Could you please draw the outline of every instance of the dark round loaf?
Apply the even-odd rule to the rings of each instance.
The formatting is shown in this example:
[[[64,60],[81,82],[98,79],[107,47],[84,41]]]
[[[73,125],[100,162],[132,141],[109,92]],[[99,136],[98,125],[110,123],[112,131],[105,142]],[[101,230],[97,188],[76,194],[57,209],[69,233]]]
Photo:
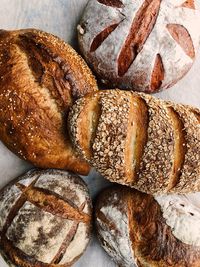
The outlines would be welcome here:
[[[181,1],[170,0],[166,1],[156,0],[141,0],[137,1],[129,0],[90,0],[88,4],[78,27],[78,33],[80,48],[86,60],[107,87],[134,90],[152,93],[170,87],[180,80],[190,69],[197,54],[200,36],[200,14],[197,10],[197,0]]]
[[[65,169],[82,174],[87,174],[90,169],[89,165],[75,154],[70,142],[67,131],[67,123],[66,118],[70,107],[76,99],[88,93],[97,90],[96,81],[88,67],[81,57],[67,44],[58,38],[50,34],[38,30],[28,29],[29,30],[9,31],[0,30],[0,138],[8,148],[22,158],[29,161],[35,165],[42,168],[54,168]]]
[[[88,190],[84,182],[80,178],[65,171],[51,169],[46,171],[34,170],[30,171],[5,187],[1,192],[0,197],[0,252],[7,262],[13,264],[18,267],[63,267],[70,266],[82,255],[86,248],[90,239],[91,231],[91,201]]]
[[[101,193],[96,204],[96,227],[99,239],[103,247],[106,251],[116,262],[119,266],[128,267],[142,267],[146,266],[151,267],[196,267],[200,266],[200,204],[195,201],[195,194],[187,195],[165,195],[155,198],[153,196],[142,193],[138,191],[119,186],[114,186]],[[199,193],[196,193],[196,200],[199,196]]]

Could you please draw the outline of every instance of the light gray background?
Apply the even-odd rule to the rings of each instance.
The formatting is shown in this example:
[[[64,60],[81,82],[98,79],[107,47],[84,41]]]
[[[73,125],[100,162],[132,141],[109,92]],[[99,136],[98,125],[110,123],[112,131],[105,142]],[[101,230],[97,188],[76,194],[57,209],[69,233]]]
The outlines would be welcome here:
[[[0,0],[0,28],[4,29],[37,28],[44,30],[57,35],[77,48],[76,35],[76,27],[87,1],[88,0]],[[200,54],[198,57],[192,69],[187,76],[174,87],[164,92],[157,94],[161,98],[189,104],[200,107]],[[4,145],[0,143],[0,188],[6,184],[6,183],[25,171],[31,168],[32,166],[19,159],[9,151]],[[73,266],[80,267],[114,267],[115,265],[103,251],[99,245],[95,238],[93,238],[89,247],[86,252],[78,262]],[[101,177],[94,172],[91,172],[90,177],[84,178],[88,183],[92,195],[95,196],[97,191],[108,184]],[[0,267],[8,267],[1,258],[0,259]]]

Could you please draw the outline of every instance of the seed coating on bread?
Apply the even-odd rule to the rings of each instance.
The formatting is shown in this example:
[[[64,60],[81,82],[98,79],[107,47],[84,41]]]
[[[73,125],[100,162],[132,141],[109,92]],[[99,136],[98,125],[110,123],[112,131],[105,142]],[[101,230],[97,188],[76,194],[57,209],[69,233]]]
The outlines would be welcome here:
[[[180,0],[140,0],[106,1],[90,0],[87,5],[82,18],[78,26],[78,35],[80,48],[84,57],[98,76],[107,87],[134,90],[153,93],[159,90],[168,88],[177,82],[188,72],[192,65],[196,56],[198,49],[200,37],[200,14],[197,8],[197,0],[192,1]]]
[[[51,170],[41,171],[33,170],[22,176],[1,190],[0,199],[0,251],[5,258],[16,266],[30,267],[39,266],[43,267],[70,266],[80,257],[85,250],[89,241],[91,232],[91,200],[86,186],[80,178],[67,172],[53,169]]]
[[[7,147],[22,158],[42,168],[61,168],[68,169],[83,174],[87,174],[90,168],[87,163],[78,157],[72,148],[67,131],[67,122],[66,118],[70,107],[74,101],[87,93],[95,91],[97,88],[96,82],[94,78],[86,64],[69,45],[65,43],[57,37],[39,30],[27,29],[29,30],[9,31],[0,30],[0,133],[0,137]]]
[[[104,176],[111,181],[130,186],[147,193],[158,194],[173,192],[182,193],[196,191],[200,190],[199,183],[200,165],[199,167],[200,146],[200,132],[199,109],[160,100],[146,94],[115,90],[104,90],[89,95],[76,102],[72,108],[69,117],[69,121],[71,138],[77,151],[94,167]]]
[[[197,267],[200,263],[200,241],[199,237],[200,229],[200,208],[199,203],[196,203],[192,200],[199,198],[199,193],[188,195],[165,195],[154,198],[154,197],[126,187],[118,186],[113,186],[103,191],[98,197],[95,208],[95,221],[97,234],[101,244],[105,250],[119,266],[130,267],[150,266],[155,267]]]
[[[148,139],[145,148],[139,171],[138,172],[139,177],[137,182],[134,186],[139,189],[140,188],[145,188],[145,191],[155,193],[163,192],[167,189],[170,177],[172,171],[172,167],[174,159],[174,135],[173,126],[167,108],[162,101],[147,95],[141,94],[142,98],[146,101],[148,108],[149,119],[148,130]]]
[[[188,192],[192,187],[195,191],[200,191],[200,183],[199,179],[200,175],[200,122],[193,112],[188,108],[182,105],[175,105],[173,108],[175,109],[180,116],[180,117],[183,122],[185,130],[185,141],[186,151],[184,163],[183,167],[181,171],[181,175],[179,181],[173,191],[178,192],[179,190],[184,193],[184,192]]]

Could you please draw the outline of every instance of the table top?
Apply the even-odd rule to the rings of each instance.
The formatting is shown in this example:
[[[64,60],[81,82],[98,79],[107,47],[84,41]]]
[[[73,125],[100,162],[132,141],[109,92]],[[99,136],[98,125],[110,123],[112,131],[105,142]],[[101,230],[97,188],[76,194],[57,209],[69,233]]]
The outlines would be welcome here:
[[[88,0],[5,0],[1,0],[0,11],[0,28],[5,29],[38,28],[56,35],[62,38],[69,43],[75,48],[77,48],[76,31],[76,27],[86,4]],[[176,102],[189,104],[200,107],[200,52],[190,72],[176,85],[172,88],[160,93],[156,94],[158,97]],[[0,182],[0,189],[8,182],[32,167],[31,165],[19,159],[0,142],[0,171],[1,175]],[[103,267],[116,267],[114,263],[101,248],[94,234],[94,236],[86,252],[74,266],[77,267]],[[96,172],[92,171],[89,177],[84,177],[84,179],[88,184],[92,196],[95,197],[99,190],[103,187],[107,186],[108,183],[101,177]],[[0,260],[0,267],[8,267],[1,257]]]

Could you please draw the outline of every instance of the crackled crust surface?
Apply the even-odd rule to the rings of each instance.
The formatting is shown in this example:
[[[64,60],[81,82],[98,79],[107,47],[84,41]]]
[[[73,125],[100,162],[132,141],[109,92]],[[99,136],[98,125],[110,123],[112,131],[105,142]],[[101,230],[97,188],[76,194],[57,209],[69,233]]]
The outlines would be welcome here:
[[[91,201],[87,187],[79,177],[64,171],[56,170],[51,170],[41,171],[33,170],[22,176],[1,190],[0,199],[0,250],[7,260],[12,262],[12,264],[27,267],[33,266],[48,267],[62,266],[63,267],[70,266],[80,257],[87,247],[90,238],[91,230]]]
[[[66,118],[69,108],[77,98],[79,98],[89,92],[94,92],[97,88],[95,80],[86,64],[76,53],[70,46],[58,38],[50,34],[38,30],[28,29],[29,30],[9,31],[0,30],[0,133],[0,137],[7,147],[23,159],[27,160],[40,167],[47,168],[62,168],[74,171],[83,174],[87,174],[90,168],[87,163],[82,160],[77,156],[72,148],[68,135]]]
[[[200,258],[200,243],[197,233],[199,233],[199,206],[195,206],[190,196],[181,196],[177,195],[161,196],[155,199],[151,196],[126,187],[118,186],[114,186],[105,190],[99,195],[95,209],[96,227],[100,242],[109,255],[121,266],[142,266],[165,267],[173,266],[174,267],[195,267],[199,266]],[[129,244],[126,250],[126,254],[123,253],[123,247],[118,246],[118,241],[123,237],[124,248]],[[190,229],[192,223],[195,229]]]
[[[197,8],[197,0],[185,1],[187,0],[136,0],[110,1],[90,0],[86,8],[82,18],[78,26],[78,32],[80,48],[86,60],[106,85],[112,88],[117,87],[123,89],[133,89],[145,92],[153,92],[170,87],[183,77],[191,67],[198,50],[200,35],[200,14]]]

